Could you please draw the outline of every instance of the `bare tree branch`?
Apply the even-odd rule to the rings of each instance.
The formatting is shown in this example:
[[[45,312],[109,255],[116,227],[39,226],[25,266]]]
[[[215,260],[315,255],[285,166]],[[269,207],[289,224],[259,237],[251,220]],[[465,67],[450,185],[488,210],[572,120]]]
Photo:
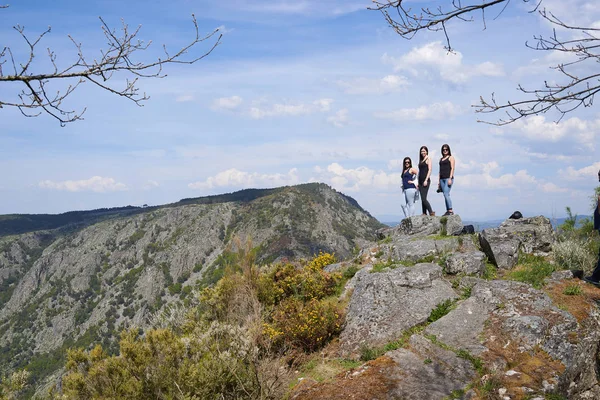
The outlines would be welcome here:
[[[44,73],[31,73],[40,43],[45,36],[51,32],[51,27],[33,39],[26,34],[23,26],[18,25],[14,27],[26,44],[28,56],[20,63],[16,61],[10,47],[4,47],[0,53],[0,82],[13,82],[22,83],[24,87],[16,96],[14,100],[0,98],[0,107],[17,107],[26,117],[35,117],[43,113],[49,114],[60,122],[62,126],[70,122],[81,120],[86,109],[76,110],[66,109],[62,102],[83,83],[87,81],[111,93],[130,100],[139,106],[150,97],[139,90],[138,83],[140,78],[164,78],[163,67],[168,64],[193,64],[209,55],[221,42],[222,34],[217,35],[218,29],[206,35],[201,35],[196,18],[192,14],[192,19],[195,35],[189,43],[171,55],[163,44],[163,56],[149,62],[137,61],[135,57],[149,48],[152,42],[145,42],[137,38],[142,26],[133,30],[122,20],[120,30],[111,29],[100,16],[102,30],[108,45],[100,51],[100,58],[90,58],[85,55],[81,44],[69,35],[76,51],[76,61],[60,68],[57,62],[57,55],[48,48],[47,55],[52,68]],[[67,87],[53,93],[49,93],[48,83],[57,81],[64,78],[69,82]],[[200,55],[188,57],[192,50],[201,43],[211,40],[208,50],[204,50]],[[129,75],[133,78],[126,78],[124,85],[110,81],[117,74]],[[4,71],[7,65],[12,72]]]
[[[583,73],[583,77],[576,72],[582,70],[582,66],[593,63],[595,70],[600,59],[600,29],[568,24],[552,13],[540,7],[542,0],[520,0],[534,5],[530,12],[536,12],[556,27],[551,37],[535,36],[533,45],[526,43],[527,47],[540,51],[554,51],[572,55],[574,60],[551,67],[560,73],[561,82],[546,80],[540,88],[529,89],[519,85],[518,89],[527,96],[525,100],[517,101],[498,102],[493,92],[489,101],[480,96],[480,103],[474,106],[479,113],[493,113],[497,111],[504,111],[506,116],[494,122],[478,121],[498,125],[506,125],[528,116],[543,114],[551,110],[557,111],[559,115],[558,122],[567,114],[582,106],[588,107],[593,105],[594,96],[600,91],[600,73]],[[480,12],[484,30],[486,26],[486,10],[504,3],[499,11],[498,16],[505,10],[511,0],[484,0],[478,3],[466,4],[460,0],[453,0],[446,9],[441,6],[435,9],[422,8],[414,14],[412,9],[404,6],[405,0],[372,0],[375,5],[372,9],[381,11],[390,26],[403,38],[410,39],[422,30],[443,31],[448,51],[453,51],[447,29],[448,23],[452,20],[471,22],[475,20],[474,14]],[[559,39],[556,28],[566,31],[575,31],[580,37],[575,39]]]

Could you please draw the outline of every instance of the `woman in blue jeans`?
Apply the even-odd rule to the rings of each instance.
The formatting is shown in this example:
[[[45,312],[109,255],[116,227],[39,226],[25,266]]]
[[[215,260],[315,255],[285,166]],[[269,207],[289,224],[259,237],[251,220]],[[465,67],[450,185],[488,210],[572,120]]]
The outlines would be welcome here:
[[[418,183],[417,178],[418,170],[413,167],[411,157],[405,157],[403,161],[402,181],[403,203],[401,207],[406,218],[416,215],[416,211],[415,204],[418,198]]]
[[[455,158],[450,154],[452,153],[448,144],[442,144],[441,151],[442,156],[439,162],[440,167],[439,174],[439,181],[440,187],[444,195],[447,212],[443,215],[452,215],[454,214],[452,206],[452,202],[450,196],[450,191],[454,181]]]

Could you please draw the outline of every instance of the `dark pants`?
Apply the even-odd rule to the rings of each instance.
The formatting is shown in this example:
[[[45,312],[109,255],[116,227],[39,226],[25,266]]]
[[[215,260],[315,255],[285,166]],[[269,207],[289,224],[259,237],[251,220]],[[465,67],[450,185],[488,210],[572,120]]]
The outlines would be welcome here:
[[[425,182],[419,182],[419,191],[421,199],[422,207],[422,213],[426,215],[428,211],[430,215],[433,212],[430,204],[427,199],[427,195],[431,184],[431,180],[429,178],[427,186],[422,185]]]
[[[592,279],[596,281],[600,281],[600,250],[599,252],[598,259],[596,267],[593,272],[592,277]]]

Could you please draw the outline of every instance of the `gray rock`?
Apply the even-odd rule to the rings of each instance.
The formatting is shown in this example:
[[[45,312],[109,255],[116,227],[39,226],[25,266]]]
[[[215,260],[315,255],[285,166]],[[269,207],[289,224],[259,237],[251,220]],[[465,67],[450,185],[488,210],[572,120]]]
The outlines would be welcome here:
[[[399,267],[389,271],[378,273],[362,273],[355,283],[355,287],[348,308],[346,319],[346,324],[340,336],[341,352],[347,355],[357,353],[362,345],[371,347],[383,345],[398,338],[404,330],[420,323],[425,322],[436,305],[448,299],[453,299],[457,297],[449,284],[441,279],[442,271],[438,265],[425,263],[409,267]]]
[[[451,395],[453,391],[463,390],[477,375],[470,362],[457,356],[454,352],[444,349],[432,343],[421,335],[413,335],[410,340],[410,350],[400,349],[385,353],[400,367],[397,376],[393,376],[397,383],[389,394],[389,398],[422,400],[423,399],[444,399]]]
[[[463,228],[462,220],[461,219],[459,215],[449,215],[451,216],[442,217],[440,218],[446,218],[445,229],[447,235],[458,235],[462,234]],[[441,220],[444,221],[443,219]]]
[[[476,297],[472,297],[460,303],[460,304],[446,316],[432,323],[425,329],[424,333],[430,335],[435,335],[438,340],[457,349],[464,349],[475,355],[479,355],[488,349],[482,344],[480,335],[483,333],[485,321],[489,318],[491,311],[495,308],[492,305],[481,302]]]
[[[445,272],[448,274],[457,274],[461,273],[470,275],[472,274],[481,275],[485,270],[485,253],[478,251],[471,251],[473,252],[461,253],[454,253],[448,256],[446,260]]]
[[[510,234],[497,228],[491,228],[489,229],[484,229],[479,235],[480,244],[483,251],[491,262],[495,264],[498,268],[505,269],[511,269],[517,264],[519,251],[521,243],[519,239],[514,237]]]
[[[518,261],[519,250],[532,254],[546,254],[551,251],[554,240],[554,235],[550,221],[545,217],[539,216],[530,218],[516,219],[509,219],[505,221],[497,228],[484,229],[479,236],[481,247],[488,257],[498,268],[509,269],[515,266]]]

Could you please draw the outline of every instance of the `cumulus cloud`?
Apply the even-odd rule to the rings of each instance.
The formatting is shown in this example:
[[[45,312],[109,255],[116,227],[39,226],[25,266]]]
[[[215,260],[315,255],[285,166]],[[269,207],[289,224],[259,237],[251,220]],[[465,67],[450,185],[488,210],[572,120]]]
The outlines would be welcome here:
[[[401,177],[401,173],[387,173],[382,171],[378,171],[364,166],[348,169],[337,163],[332,163],[324,169],[322,167],[314,170],[320,174],[316,177],[311,178],[311,181],[324,181],[329,183],[338,190],[351,192],[360,190],[366,188],[371,188],[388,189],[400,187]]]
[[[593,177],[597,176],[597,174],[600,169],[600,162],[596,162],[591,165],[583,167],[579,169],[570,166],[565,169],[560,169],[558,172],[559,177],[563,180],[568,180],[566,181],[575,180],[588,180],[593,181]]]
[[[216,110],[228,110],[230,111],[235,110],[240,107],[243,102],[242,98],[238,96],[232,96],[230,97],[224,97],[213,100],[211,107],[211,109]]]
[[[336,83],[346,94],[382,94],[400,91],[409,86],[409,82],[406,77],[397,75],[388,75],[380,79],[357,78],[349,81],[339,80]]]
[[[270,105],[266,105],[258,104],[250,108],[248,112],[250,117],[254,119],[261,119],[269,117],[288,116],[296,116],[312,114],[318,112],[325,112],[330,110],[333,99],[323,98],[314,101],[310,104],[302,103],[290,103],[284,104],[278,103]]]
[[[469,79],[479,76],[496,77],[505,75],[502,66],[491,62],[486,62],[474,65],[467,65],[463,64],[463,57],[461,53],[456,51],[451,53],[446,50],[440,41],[436,41],[425,45],[421,47],[413,48],[409,53],[397,58],[384,54],[382,58],[383,62],[393,64],[395,71],[405,71],[416,77],[427,77],[434,73],[441,78],[446,81],[456,84],[466,83]]]
[[[348,114],[348,110],[346,109],[341,109],[338,111],[333,115],[328,117],[327,121],[337,127],[343,127],[347,124],[349,119]]]
[[[38,184],[40,188],[55,190],[60,190],[72,192],[79,192],[88,191],[100,193],[105,192],[111,192],[127,190],[126,185],[118,182],[111,178],[97,176],[91,178],[86,180],[76,180],[78,181],[70,180],[58,182],[48,180],[42,181]]]
[[[546,121],[545,116],[537,115],[528,118],[519,120],[509,126],[507,130],[515,132],[520,136],[535,142],[548,142],[555,143],[563,141],[567,141],[571,143],[576,143],[584,146],[591,150],[594,150],[594,143],[600,129],[600,120],[588,121],[582,120],[576,117],[567,119],[557,123],[550,121]]]
[[[239,170],[235,168],[232,168],[218,173],[214,176],[208,178],[204,181],[200,181],[188,184],[189,189],[208,189],[225,187],[236,188],[263,187],[267,186],[272,187],[298,184],[300,182],[298,177],[296,168],[291,169],[287,174],[282,174],[278,173],[272,174],[267,174],[251,173]]]
[[[424,105],[417,108],[405,108],[394,111],[373,113],[376,118],[383,118],[401,121],[440,120],[449,119],[461,114],[463,111],[460,107],[450,102],[446,102],[442,103],[436,103],[429,105]]]

